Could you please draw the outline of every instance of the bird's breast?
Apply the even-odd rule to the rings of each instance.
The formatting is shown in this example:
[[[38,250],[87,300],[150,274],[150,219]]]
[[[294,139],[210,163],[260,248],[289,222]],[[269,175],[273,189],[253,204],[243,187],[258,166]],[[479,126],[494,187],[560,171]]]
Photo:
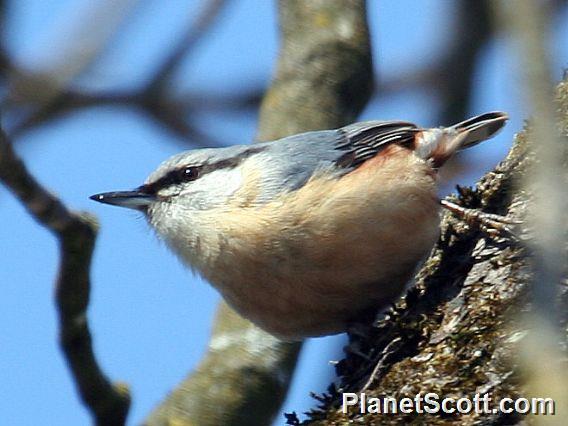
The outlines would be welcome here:
[[[320,176],[313,178],[301,188],[262,206],[210,211],[195,223],[199,243],[185,259],[211,282],[237,311],[263,328],[283,338],[292,339],[343,332],[349,322],[365,310],[382,307],[391,302],[400,294],[419,262],[427,253],[437,239],[439,215],[434,176],[430,167],[410,151],[393,145],[357,169],[339,178]]]

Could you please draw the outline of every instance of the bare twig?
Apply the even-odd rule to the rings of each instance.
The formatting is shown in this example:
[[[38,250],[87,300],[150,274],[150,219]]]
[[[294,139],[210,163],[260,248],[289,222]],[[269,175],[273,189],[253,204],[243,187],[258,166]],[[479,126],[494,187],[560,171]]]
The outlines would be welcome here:
[[[184,33],[180,38],[163,63],[151,79],[145,90],[150,93],[157,92],[163,93],[164,85],[170,82],[172,78],[172,74],[176,71],[182,60],[185,59],[207,32],[218,17],[220,13],[227,4],[227,0],[205,0],[202,8],[196,19],[192,22],[188,24]]]
[[[168,87],[172,84],[173,76],[183,59],[185,59],[214,23],[226,4],[228,0],[205,0],[204,5],[197,18],[187,25],[186,30],[163,63],[158,69],[148,83],[136,97],[141,101],[140,105],[144,111],[172,132],[189,140],[199,140],[201,146],[220,146],[219,142],[201,132],[184,118],[191,109],[187,108],[182,110],[178,109],[179,105],[168,96]]]
[[[73,80],[96,62],[109,41],[117,32],[127,15],[132,11],[138,0],[104,0],[86,5],[78,12],[73,8],[74,18],[61,20],[57,28],[58,30],[52,42],[58,49],[48,49],[50,56],[39,58],[41,62],[38,69],[31,71],[20,68],[11,68],[11,85],[7,105],[32,105],[34,109],[40,109],[47,108]],[[60,29],[65,26],[69,28]]]
[[[112,384],[99,367],[92,348],[92,340],[87,321],[86,312],[89,300],[90,288],[90,264],[97,231],[96,219],[86,214],[71,212],[60,200],[43,188],[27,170],[22,160],[18,158],[5,134],[0,132],[0,180],[20,201],[37,221],[55,235],[59,243],[60,251],[60,264],[56,284],[56,299],[59,317],[60,335],[60,343],[82,400],[93,416],[97,425],[124,425],[129,408],[130,400],[128,389],[124,384]]]
[[[32,112],[24,114],[24,119],[11,130],[12,138],[31,128],[81,108],[106,105],[135,107],[139,108],[153,119],[175,134],[187,140],[199,141],[200,146],[220,146],[220,142],[198,130],[192,123],[185,118],[192,109],[193,104],[181,109],[179,103],[168,94],[167,90],[181,61],[185,59],[211,27],[227,2],[226,0],[207,0],[197,18],[188,23],[186,30],[163,63],[144,87],[136,91],[101,93],[97,94],[85,93],[69,88],[69,81],[87,64],[86,59],[95,60],[94,55],[75,60],[72,54],[81,50],[67,46],[68,56],[60,55],[69,69],[62,73],[63,66],[57,63],[51,66],[58,72],[45,72],[40,75],[26,73],[21,70],[16,73],[14,98],[21,98],[23,103],[32,103]],[[96,40],[98,46],[111,35],[110,28],[106,29]],[[92,22],[97,21],[96,16],[91,16],[83,21]],[[86,50],[92,54],[96,53],[96,49],[92,48]],[[126,0],[130,3],[134,0]],[[103,13],[98,11],[96,15]]]

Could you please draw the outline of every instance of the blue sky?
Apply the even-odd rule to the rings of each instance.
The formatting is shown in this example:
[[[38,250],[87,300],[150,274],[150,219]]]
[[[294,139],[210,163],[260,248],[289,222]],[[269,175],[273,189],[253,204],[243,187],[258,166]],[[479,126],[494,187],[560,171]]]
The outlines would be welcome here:
[[[97,356],[107,376],[130,384],[133,400],[128,424],[138,424],[199,361],[207,343],[218,294],[198,277],[193,277],[149,230],[144,220],[136,213],[93,203],[87,196],[101,191],[126,189],[139,185],[162,160],[182,149],[180,141],[133,110],[98,108],[86,110],[24,135],[15,147],[33,174],[71,208],[96,213],[101,225],[92,272],[93,290],[88,313]],[[0,186],[0,280],[3,296],[0,302],[0,396],[0,419],[2,424],[23,425],[91,424],[89,416],[79,401],[57,343],[56,313],[53,300],[53,283],[57,265],[57,247],[53,237],[34,222],[18,202]],[[277,50],[275,5],[270,1],[234,0],[227,7],[209,37],[187,58],[177,75],[177,91],[187,87],[205,93],[237,93],[270,79]],[[451,33],[451,1],[370,1],[369,14],[377,74],[383,79],[437,58]],[[148,0],[137,8],[128,26],[95,68],[77,83],[91,90],[142,85],[184,26],[186,4],[195,13],[201,2]],[[511,122],[497,138],[470,151],[472,170],[452,183],[469,184],[494,166],[506,153],[513,134],[520,130],[527,111],[522,106],[522,94],[509,41],[502,36],[485,49],[475,73],[476,91],[472,101],[471,114],[500,109],[511,113]],[[35,68],[45,65],[61,40],[57,36],[86,0],[22,0],[8,3],[7,48],[21,66]],[[306,345],[284,410],[302,412],[314,405],[307,392],[324,390],[334,371],[328,361],[341,358],[342,336],[310,340]],[[360,119],[402,119],[435,126],[437,102],[428,93],[407,91],[369,104]],[[248,113],[201,114],[197,117],[199,126],[227,144],[248,142],[254,138],[257,115]],[[568,64],[568,13],[564,12],[558,20],[551,44],[554,76],[557,80]]]

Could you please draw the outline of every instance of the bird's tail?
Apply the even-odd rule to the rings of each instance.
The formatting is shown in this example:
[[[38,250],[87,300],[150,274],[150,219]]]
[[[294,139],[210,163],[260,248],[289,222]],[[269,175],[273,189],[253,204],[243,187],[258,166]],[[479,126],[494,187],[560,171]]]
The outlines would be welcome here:
[[[425,129],[418,133],[415,139],[415,150],[418,156],[430,161],[435,168],[442,166],[454,153],[462,149],[468,148],[494,136],[504,125],[508,119],[508,114],[501,112],[490,112],[469,119],[449,127],[444,127],[432,129]]]
[[[504,125],[508,119],[508,114],[501,112],[489,112],[469,119],[454,125],[450,128],[460,132],[465,132],[466,136],[460,147],[460,149],[466,148],[474,146],[483,141],[490,138],[498,132]]]

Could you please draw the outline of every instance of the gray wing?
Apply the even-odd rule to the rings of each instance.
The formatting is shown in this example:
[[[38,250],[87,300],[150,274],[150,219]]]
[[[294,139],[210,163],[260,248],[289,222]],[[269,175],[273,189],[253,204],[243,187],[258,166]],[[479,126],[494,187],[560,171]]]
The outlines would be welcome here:
[[[256,154],[263,165],[262,176],[263,182],[262,191],[257,201],[261,203],[267,202],[275,198],[278,194],[295,190],[301,187],[317,172],[324,171],[333,175],[340,176],[348,173],[379,153],[387,146],[393,143],[406,145],[413,143],[415,135],[419,130],[413,123],[399,121],[369,121],[352,124],[336,130],[318,131],[303,133],[274,141],[252,145],[254,146],[265,145],[265,149]]]

